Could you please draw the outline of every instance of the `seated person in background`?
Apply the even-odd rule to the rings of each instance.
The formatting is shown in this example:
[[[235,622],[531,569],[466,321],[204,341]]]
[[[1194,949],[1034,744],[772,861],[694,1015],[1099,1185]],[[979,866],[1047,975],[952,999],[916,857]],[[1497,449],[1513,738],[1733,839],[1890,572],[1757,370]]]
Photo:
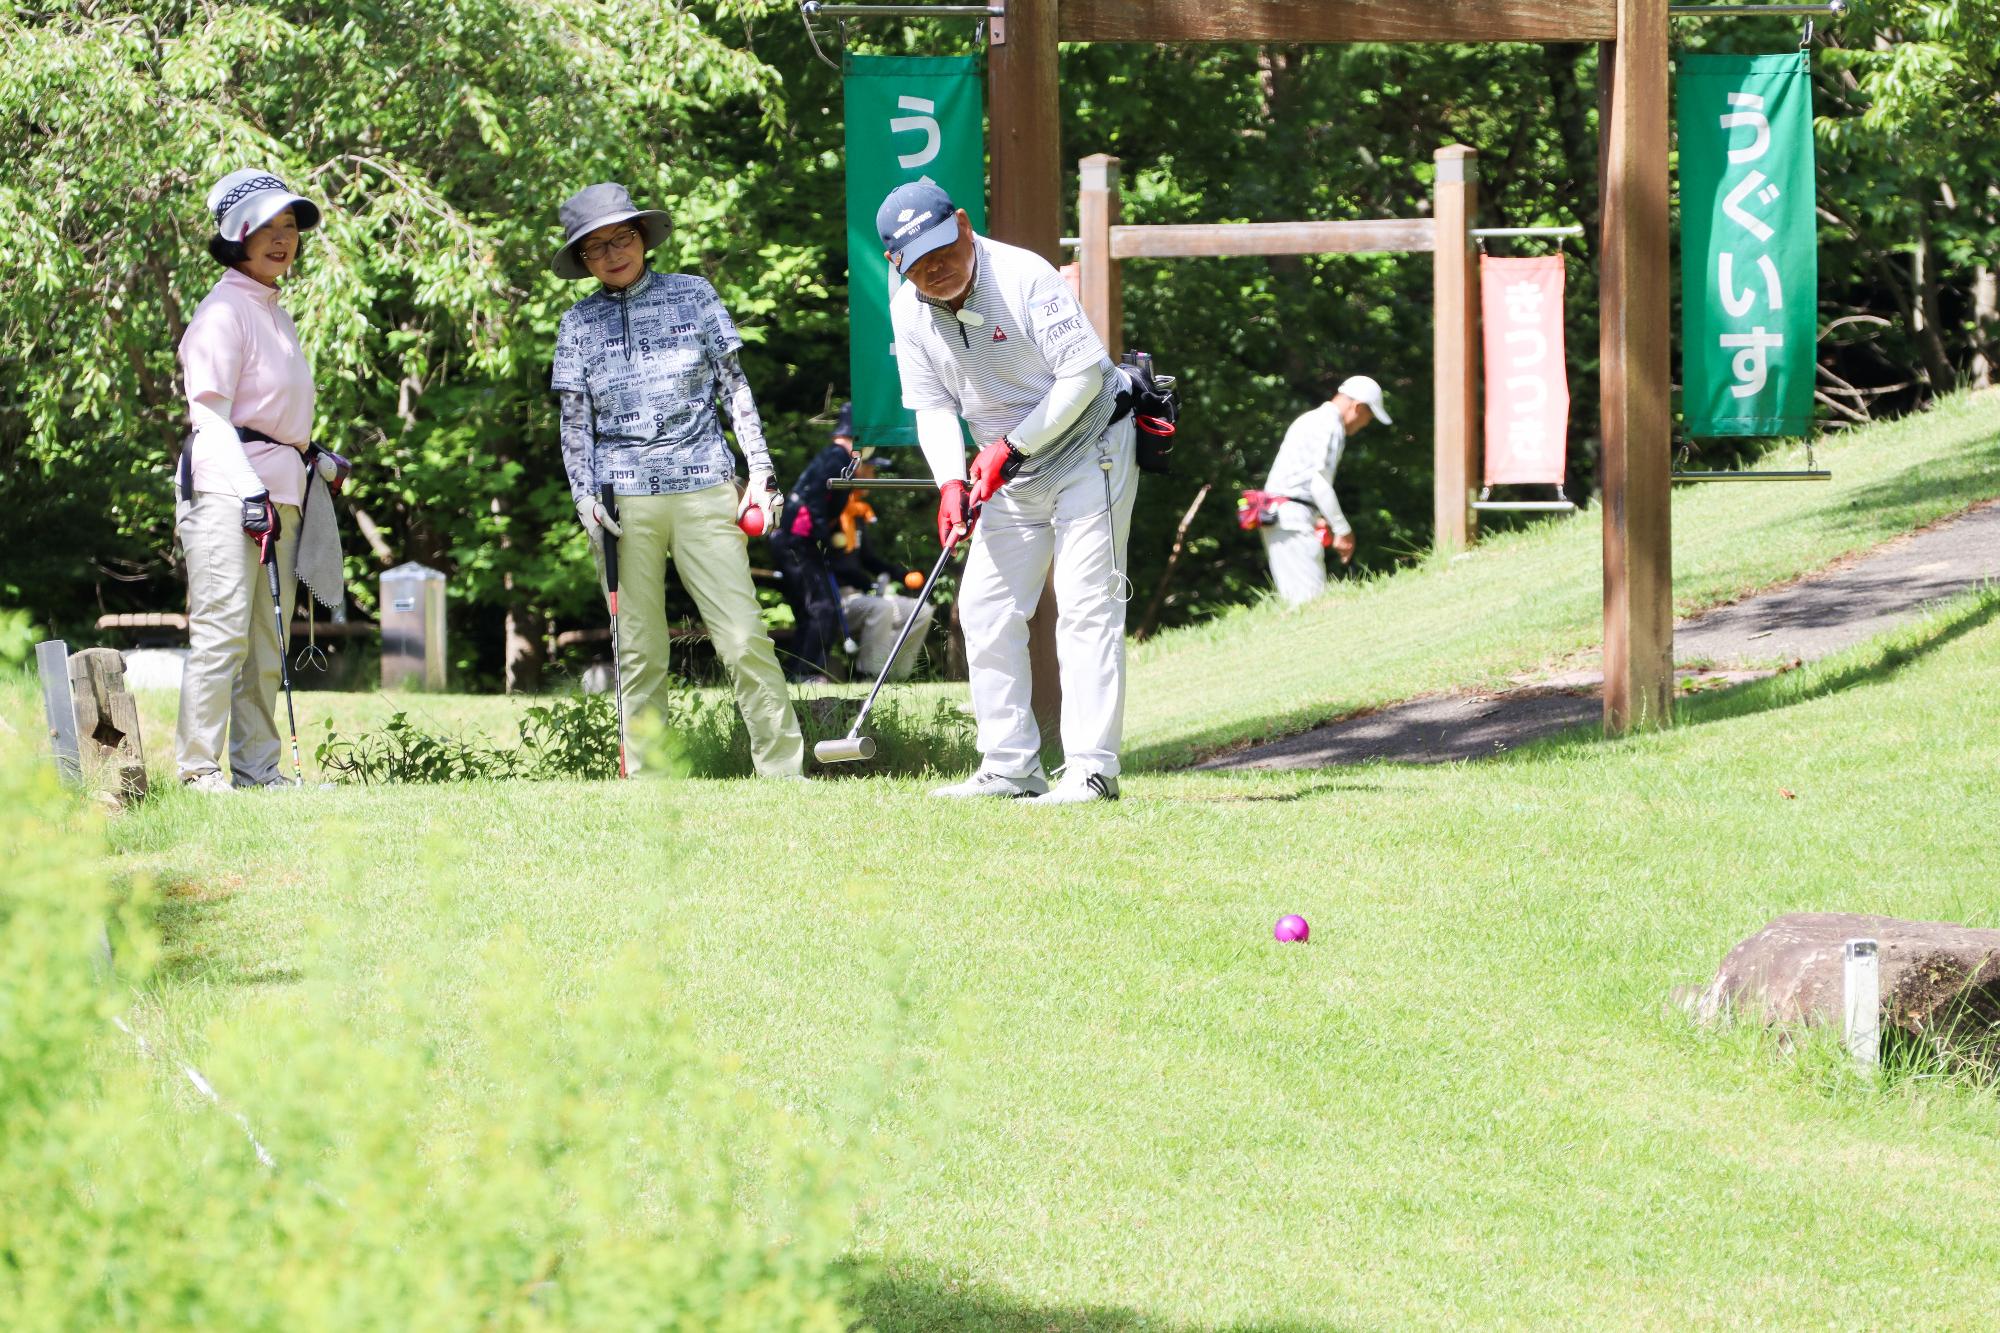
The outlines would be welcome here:
[[[829,650],[844,639],[829,543],[846,496],[828,489],[827,482],[848,475],[854,464],[856,448],[851,404],[843,404],[829,444],[805,466],[787,497],[787,522],[770,536],[787,600],[793,611],[796,629],[786,663],[786,674],[793,680],[827,680]]]
[[[902,596],[898,589],[922,587],[923,572],[909,570],[880,556],[872,539],[876,516],[863,491],[851,492],[831,542],[836,550],[832,571],[843,591],[841,605],[856,673],[867,678],[880,674],[896,641],[914,609],[918,618],[888,678],[892,681],[907,680],[914,671],[935,613],[934,603],[928,600],[918,607],[915,597]],[[870,464],[862,463],[859,471],[872,472]]]

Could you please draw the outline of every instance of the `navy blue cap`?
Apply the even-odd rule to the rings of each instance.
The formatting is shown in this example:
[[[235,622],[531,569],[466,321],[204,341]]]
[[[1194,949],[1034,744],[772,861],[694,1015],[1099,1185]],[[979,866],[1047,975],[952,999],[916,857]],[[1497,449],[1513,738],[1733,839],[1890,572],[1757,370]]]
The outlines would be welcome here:
[[[906,274],[914,263],[925,255],[957,241],[960,236],[955,207],[947,193],[932,180],[924,179],[899,186],[888,195],[878,211],[877,226],[883,244],[899,274]]]

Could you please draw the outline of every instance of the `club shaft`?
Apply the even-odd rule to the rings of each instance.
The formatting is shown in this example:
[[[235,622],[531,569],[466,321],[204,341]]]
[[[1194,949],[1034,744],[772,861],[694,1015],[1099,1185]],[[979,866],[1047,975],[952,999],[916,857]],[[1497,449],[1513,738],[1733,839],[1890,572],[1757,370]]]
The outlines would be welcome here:
[[[957,546],[955,538],[944,547],[919,593],[871,691],[858,715],[849,734],[850,739],[858,736],[933,589]]]
[[[626,719],[623,698],[619,600],[618,537],[608,528],[600,528],[611,627],[611,640],[613,652],[614,692],[619,758],[618,774],[621,779],[629,777]],[[619,522],[614,485],[605,482],[600,491],[600,507],[613,523]]]
[[[275,540],[268,536],[262,543],[278,640],[281,680],[286,701],[290,746],[297,785],[303,786],[302,761],[298,743],[292,686],[289,675],[288,652],[288,637],[281,597],[280,580],[277,565]]]

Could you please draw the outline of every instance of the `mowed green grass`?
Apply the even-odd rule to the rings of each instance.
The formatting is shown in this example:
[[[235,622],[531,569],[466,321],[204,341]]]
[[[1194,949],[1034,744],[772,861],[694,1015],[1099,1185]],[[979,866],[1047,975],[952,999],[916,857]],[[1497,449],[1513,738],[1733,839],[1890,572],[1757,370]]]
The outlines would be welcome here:
[[[175,791],[114,826],[124,868],[164,885],[170,954],[147,1020],[195,1054],[209,1019],[308,1003],[293,977],[328,977],[341,1001],[319,1018],[360,1028],[417,994],[445,1048],[469,1017],[483,951],[517,949],[579,991],[622,946],[664,960],[704,1038],[777,1102],[817,1117],[877,1054],[885,1021],[901,1034],[900,1098],[885,1131],[908,1146],[872,1199],[858,1256],[885,1266],[867,1313],[880,1329],[1303,1329],[1421,1325],[1989,1325],[2000,1256],[2000,1104],[1979,1087],[1913,1077],[1872,1088],[1815,1047],[1791,1056],[1747,1032],[1700,1033],[1667,1004],[1672,987],[1704,981],[1729,946],[1786,910],[1853,910],[1999,926],[2000,597],[1967,598],[1900,640],[1727,695],[1686,701],[1681,727],[1620,742],[1545,745],[1485,764],[1252,776],[1137,775],[1119,806],[1061,811],[931,802],[916,781],[792,785],[704,782],[309,791],[207,802]],[[1274,944],[1271,922],[1291,910],[1312,921],[1309,945]]]
[[[1337,582],[1326,596],[1296,611],[1271,603],[1242,609],[1143,645],[1133,652],[1127,717],[1128,761],[1140,767],[1169,767],[1242,741],[1284,734],[1330,719],[1435,690],[1492,685],[1566,658],[1592,659],[1602,639],[1602,513],[1595,509],[1486,540],[1467,554],[1365,581]],[[1824,440],[1818,455],[1834,476],[1830,482],[1682,485],[1672,493],[1673,564],[1676,614],[1684,615],[1790,579],[2000,493],[2000,391],[1948,399],[1934,411]],[[1769,466],[1799,466],[1796,452]]]

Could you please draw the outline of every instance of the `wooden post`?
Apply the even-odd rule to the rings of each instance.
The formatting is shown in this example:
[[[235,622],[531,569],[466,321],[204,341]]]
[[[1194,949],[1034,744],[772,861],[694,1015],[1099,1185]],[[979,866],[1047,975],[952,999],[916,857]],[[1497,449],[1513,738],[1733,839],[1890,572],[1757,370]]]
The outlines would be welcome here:
[[[994,238],[1036,252],[1053,264],[1061,264],[1062,216],[1057,22],[1058,0],[1008,0],[1003,40],[988,46],[989,182],[988,231]],[[1058,733],[1061,695],[1055,642],[1056,602],[1052,575],[1029,626],[1033,709],[1045,743]]]
[[[1058,0],[1008,0],[1004,41],[989,46],[988,90],[990,167],[988,229],[995,238],[1035,252],[1059,265],[1062,216],[1057,24]]]
[[[1470,231],[1477,208],[1477,153],[1464,145],[1445,145],[1434,152],[1436,168],[1434,188],[1434,548],[1444,553],[1466,550],[1475,538],[1472,480],[1477,476],[1478,394],[1478,299]]]
[[[1609,735],[1670,724],[1673,674],[1672,562],[1670,516],[1671,423],[1670,419],[1667,0],[1618,0],[1618,39],[1603,48],[1600,63],[1611,71],[1601,136],[1604,188],[1600,245],[1604,658],[1604,730]]]
[[[1079,163],[1078,235],[1080,242],[1078,256],[1082,309],[1114,361],[1122,355],[1122,265],[1112,252],[1111,229],[1120,223],[1120,160],[1107,154],[1092,154]]]
[[[123,656],[115,649],[99,647],[81,650],[70,657],[67,670],[72,694],[80,749],[89,756],[84,768],[93,787],[110,780],[110,793],[119,805],[128,805],[146,796],[148,787],[137,704],[126,688]]]

